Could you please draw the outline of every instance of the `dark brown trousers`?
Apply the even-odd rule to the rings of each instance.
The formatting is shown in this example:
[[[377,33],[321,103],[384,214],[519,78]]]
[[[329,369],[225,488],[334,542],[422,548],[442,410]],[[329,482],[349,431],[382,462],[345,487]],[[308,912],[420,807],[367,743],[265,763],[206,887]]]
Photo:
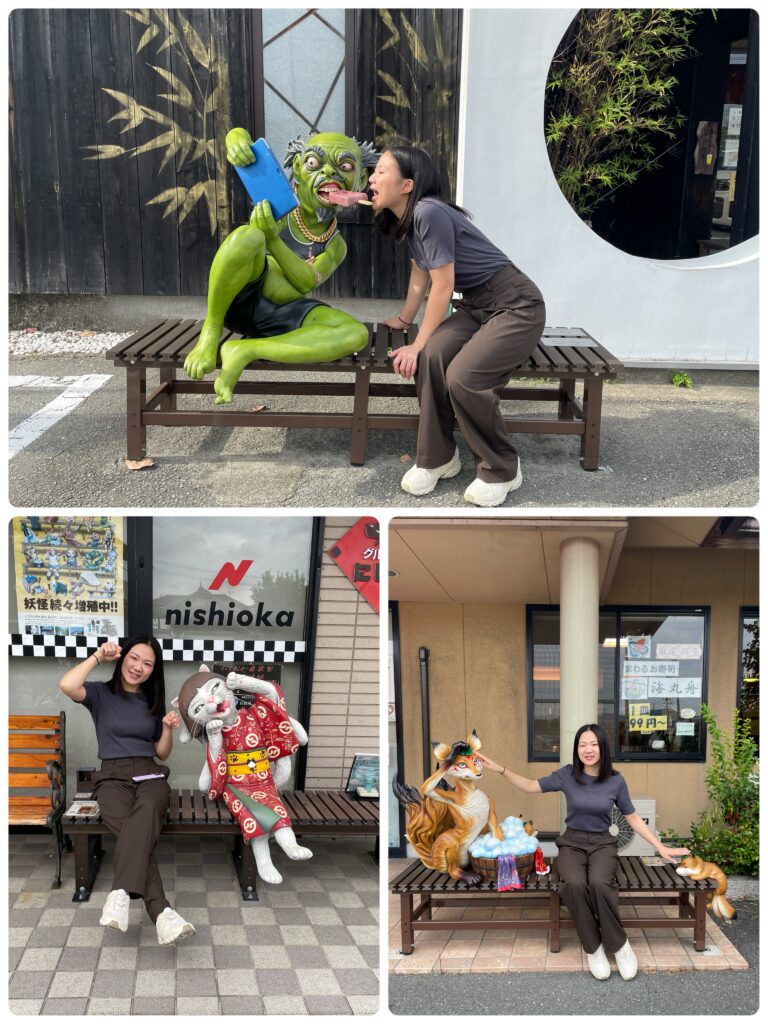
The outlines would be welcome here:
[[[507,482],[515,478],[518,466],[517,452],[510,442],[499,405],[499,392],[506,386],[513,371],[525,361],[540,340],[545,323],[545,306],[538,288],[517,268],[511,265],[499,271],[483,284],[465,292],[454,313],[437,328],[419,355],[416,380],[420,410],[416,464],[421,468],[434,469],[450,461],[455,450],[454,431],[456,423],[475,458],[477,476],[487,482]]]
[[[554,841],[558,847],[557,868],[560,878],[559,893],[574,920],[578,936],[585,951],[591,954],[602,944],[606,953],[614,953],[625,944],[627,937],[619,917],[619,888],[617,879],[618,849],[615,837],[608,832],[591,833],[569,828]]]
[[[133,897],[143,897],[148,915],[154,923],[161,912],[170,905],[165,895],[154,853],[169,806],[170,788],[166,780],[152,780],[136,783],[132,781],[133,776],[162,773],[167,777],[169,769],[149,758],[104,759],[100,770],[93,777],[94,787],[103,822],[116,837],[113,889],[123,889]]]

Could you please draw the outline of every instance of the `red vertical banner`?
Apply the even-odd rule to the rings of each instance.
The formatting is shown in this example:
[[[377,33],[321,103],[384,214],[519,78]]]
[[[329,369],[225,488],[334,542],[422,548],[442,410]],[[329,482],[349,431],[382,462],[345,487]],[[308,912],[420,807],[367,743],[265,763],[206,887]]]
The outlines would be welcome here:
[[[374,517],[366,516],[360,518],[354,526],[328,549],[327,553],[336,563],[340,569],[378,614],[379,610],[379,523]]]

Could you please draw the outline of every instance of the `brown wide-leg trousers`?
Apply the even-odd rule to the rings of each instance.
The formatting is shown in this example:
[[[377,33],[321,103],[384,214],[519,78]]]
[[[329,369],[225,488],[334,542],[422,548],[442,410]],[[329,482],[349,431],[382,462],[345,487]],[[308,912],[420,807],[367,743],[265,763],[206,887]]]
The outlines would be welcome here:
[[[591,954],[602,944],[606,953],[614,953],[623,947],[627,938],[619,917],[619,888],[617,879],[618,849],[615,837],[606,831],[597,833],[568,829],[554,841],[558,847],[557,868],[560,878],[559,893],[574,920],[578,936],[585,951]]]
[[[93,777],[95,794],[104,823],[117,838],[114,860],[114,874],[113,889],[124,889],[130,896],[143,898],[148,915],[154,923],[161,912],[170,905],[165,895],[154,852],[170,802],[170,788],[166,780],[150,780],[137,783],[132,781],[133,776],[161,773],[167,776],[169,769],[150,758],[104,759],[100,770]]]
[[[508,482],[516,477],[518,465],[517,453],[510,441],[499,406],[499,393],[507,384],[511,374],[532,352],[541,337],[545,323],[545,306],[539,289],[517,268],[511,265],[500,270],[485,283],[465,292],[454,313],[439,326],[419,355],[416,380],[420,409],[416,463],[420,468],[435,469],[450,461],[456,448],[453,433],[456,423],[475,457],[477,477],[487,482]]]

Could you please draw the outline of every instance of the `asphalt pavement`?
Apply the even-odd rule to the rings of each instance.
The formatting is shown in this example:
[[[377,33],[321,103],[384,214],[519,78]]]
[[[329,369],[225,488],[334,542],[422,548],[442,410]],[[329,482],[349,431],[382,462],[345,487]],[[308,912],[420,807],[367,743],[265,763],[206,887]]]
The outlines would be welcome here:
[[[475,475],[472,456],[457,433],[463,468],[459,477],[440,483],[431,495],[415,499],[400,490],[399,481],[415,457],[415,431],[369,431],[365,466],[349,465],[350,431],[337,429],[277,428],[148,428],[148,453],[155,461],[154,468],[136,472],[125,467],[125,373],[100,355],[56,355],[35,353],[10,359],[11,386],[9,405],[12,429],[23,423],[26,445],[9,463],[10,502],[21,507],[150,507],[466,508],[462,494]],[[512,435],[521,457],[523,486],[509,497],[504,507],[708,508],[751,507],[758,501],[758,375],[748,371],[693,371],[694,390],[673,388],[667,371],[631,369],[604,387],[600,470],[586,473],[580,467],[578,438],[559,435]],[[155,316],[201,316],[203,300],[193,298],[125,300],[35,297],[11,307],[11,327],[129,330]],[[230,408],[245,410],[263,402],[269,410],[351,410],[351,399],[287,396],[237,396]],[[85,398],[77,394],[70,411],[34,436],[45,423],[37,414],[70,386],[63,378],[88,378]],[[334,300],[334,304],[368,320],[392,314],[394,304]],[[371,400],[371,412],[418,411],[415,398]],[[513,415],[542,414],[541,402],[504,404]],[[212,396],[184,396],[183,407],[200,408],[214,405]],[[320,376],[307,373],[295,376],[316,381]],[[340,374],[322,376],[338,382]]]
[[[624,982],[614,971],[608,981],[598,982],[587,974],[563,973],[394,975],[389,977],[389,1007],[396,1015],[474,1015],[505,1014],[539,1016],[562,1015],[609,1016],[686,1015],[755,1015],[759,1006],[758,946],[759,942],[759,902],[755,900],[733,901],[738,913],[737,919],[728,926],[727,935],[750,965],[748,971],[714,971],[640,973],[630,982]]]
[[[148,453],[155,461],[154,468],[134,473],[125,467],[125,374],[102,358],[90,356],[30,356],[11,359],[11,376],[62,378],[106,373],[107,381],[21,451],[10,462],[10,498],[13,505],[29,507],[198,507],[202,506],[305,507],[465,507],[462,494],[474,477],[472,454],[458,437],[463,472],[422,499],[402,493],[398,483],[416,455],[414,431],[370,431],[365,466],[349,464],[350,431],[298,428],[148,428]],[[752,507],[758,500],[758,375],[745,372],[697,372],[695,391],[680,391],[667,382],[665,372],[633,370],[604,388],[601,469],[586,473],[580,468],[578,438],[553,435],[516,435],[524,482],[508,499],[505,507]],[[11,428],[25,421],[64,390],[60,388],[13,387],[10,392]],[[264,400],[270,410],[348,409],[351,400],[272,395]],[[415,399],[373,399],[370,411],[417,409]],[[239,396],[230,408],[248,409],[259,398]],[[533,403],[515,403],[514,414],[540,413]],[[186,401],[191,408],[214,400],[190,395]]]

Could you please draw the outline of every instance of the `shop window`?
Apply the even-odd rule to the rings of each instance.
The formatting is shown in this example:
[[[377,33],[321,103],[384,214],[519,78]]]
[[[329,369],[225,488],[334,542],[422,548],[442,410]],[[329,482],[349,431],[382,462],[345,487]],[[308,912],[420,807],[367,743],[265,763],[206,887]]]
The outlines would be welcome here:
[[[737,704],[742,714],[750,723],[752,737],[759,745],[759,614],[756,608],[742,608],[741,621],[740,670],[737,697]]]
[[[668,759],[703,760],[701,705],[705,694],[706,634],[707,615],[703,610],[670,610],[602,609],[599,620],[598,673],[598,722],[605,729],[615,759]],[[560,752],[560,618],[558,608],[530,609],[529,614],[529,760],[569,761],[571,751]]]

